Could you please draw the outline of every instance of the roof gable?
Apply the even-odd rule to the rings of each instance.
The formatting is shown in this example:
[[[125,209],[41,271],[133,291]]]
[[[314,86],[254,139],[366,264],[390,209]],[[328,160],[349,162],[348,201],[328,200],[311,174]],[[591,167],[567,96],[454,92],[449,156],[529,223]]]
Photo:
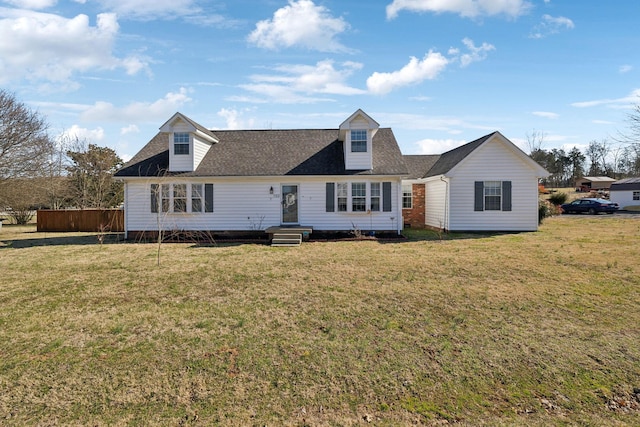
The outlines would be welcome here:
[[[550,174],[541,166],[527,155],[499,132],[495,131],[478,139],[468,143],[442,154],[438,160],[433,166],[425,175],[424,178],[440,175],[450,175],[454,174],[456,169],[460,167],[471,154],[485,144],[492,142],[499,143],[513,154],[527,167],[531,168],[540,177],[545,177]]]
[[[186,116],[179,112],[177,112],[159,128],[161,132],[171,133],[174,132],[174,128],[180,125],[180,130],[196,134],[201,140],[211,143],[217,143],[218,141],[215,137],[212,132]]]

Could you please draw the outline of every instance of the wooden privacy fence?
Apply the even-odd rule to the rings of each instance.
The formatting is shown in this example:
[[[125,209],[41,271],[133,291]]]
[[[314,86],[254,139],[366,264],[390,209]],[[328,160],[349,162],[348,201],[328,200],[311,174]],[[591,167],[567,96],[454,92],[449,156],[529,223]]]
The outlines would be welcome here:
[[[124,211],[120,209],[86,209],[82,210],[37,210],[37,231],[48,232],[73,232],[77,231],[88,232],[124,232]]]

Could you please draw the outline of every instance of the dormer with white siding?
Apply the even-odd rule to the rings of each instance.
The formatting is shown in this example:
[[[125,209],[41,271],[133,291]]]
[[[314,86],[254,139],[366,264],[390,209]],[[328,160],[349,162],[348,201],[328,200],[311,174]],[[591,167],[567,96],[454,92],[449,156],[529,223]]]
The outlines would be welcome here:
[[[345,169],[350,170],[369,170],[373,168],[373,160],[372,156],[373,146],[372,144],[373,138],[379,128],[379,124],[360,109],[359,109],[340,125],[339,130],[339,140],[343,142],[345,165]]]
[[[161,127],[160,131],[168,134],[169,146],[169,172],[188,172],[195,171],[211,146],[219,141],[207,130],[180,113],[177,113]]]

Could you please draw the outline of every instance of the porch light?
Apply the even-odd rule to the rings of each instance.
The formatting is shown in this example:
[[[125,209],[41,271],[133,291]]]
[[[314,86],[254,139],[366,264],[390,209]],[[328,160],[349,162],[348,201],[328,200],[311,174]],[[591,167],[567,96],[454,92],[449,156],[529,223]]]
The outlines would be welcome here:
[[[274,194],[274,190],[272,185],[269,190],[269,194],[272,195]]]

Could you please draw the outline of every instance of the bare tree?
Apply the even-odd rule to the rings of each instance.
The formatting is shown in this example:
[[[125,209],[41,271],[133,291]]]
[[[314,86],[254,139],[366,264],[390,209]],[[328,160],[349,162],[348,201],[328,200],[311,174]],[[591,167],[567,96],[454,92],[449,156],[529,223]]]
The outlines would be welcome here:
[[[48,125],[44,118],[38,113],[31,110],[16,99],[14,95],[4,90],[0,90],[0,182],[12,178],[28,178],[40,175],[46,168],[51,154],[54,150],[54,143],[47,133]]]

